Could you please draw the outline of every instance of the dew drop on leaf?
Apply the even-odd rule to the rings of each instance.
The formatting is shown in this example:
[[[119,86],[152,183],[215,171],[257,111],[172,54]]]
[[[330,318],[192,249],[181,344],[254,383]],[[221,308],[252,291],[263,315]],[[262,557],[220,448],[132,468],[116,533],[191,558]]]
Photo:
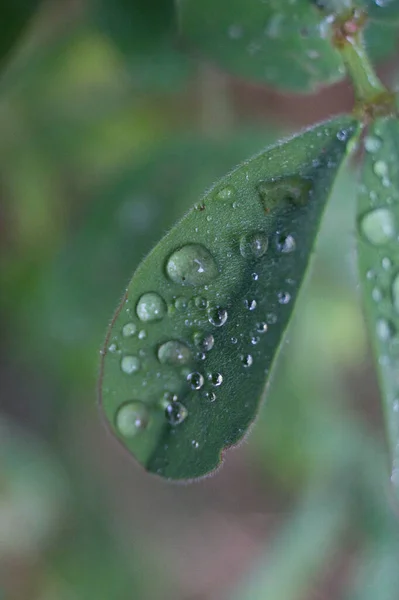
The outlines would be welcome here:
[[[190,385],[191,389],[196,390],[198,390],[202,388],[204,384],[204,378],[202,374],[198,372],[192,372],[187,376],[187,380]]]
[[[123,437],[130,438],[135,436],[142,431],[148,426],[150,415],[148,408],[142,402],[136,401],[135,401],[124,404],[118,411],[116,417],[116,427],[118,431]]]
[[[121,370],[126,374],[132,374],[137,372],[140,368],[140,361],[137,357],[129,355],[127,355],[122,358],[121,363]]]
[[[226,322],[228,317],[228,313],[226,309],[219,307],[218,307],[208,312],[208,319],[210,323],[216,327],[220,327],[224,325]]]
[[[127,338],[135,335],[137,331],[137,327],[135,323],[131,322],[124,324],[122,331],[122,335]]]
[[[174,366],[184,365],[188,363],[192,358],[190,350],[187,345],[182,342],[175,340],[171,340],[164,343],[159,347],[158,352],[158,358],[161,363]]]
[[[384,245],[391,241],[396,236],[396,228],[393,214],[391,210],[387,208],[377,208],[368,212],[361,218],[360,225],[361,231],[368,241],[375,245]]]
[[[199,286],[207,284],[218,277],[219,273],[217,265],[209,250],[202,245],[198,244],[188,244],[174,252],[169,258],[166,265],[166,271],[169,278],[174,282],[183,285]]]
[[[150,292],[142,295],[139,300],[136,307],[136,313],[140,320],[144,322],[150,322],[160,320],[164,317],[167,311],[166,304],[162,297],[158,294],[154,292]]]
[[[188,415],[188,411],[186,407],[181,403],[177,401],[174,401],[167,405],[165,409],[165,415],[167,420],[170,425],[175,426],[180,424],[186,419]]]
[[[240,252],[244,258],[251,257],[259,258],[265,254],[268,248],[268,238],[266,234],[262,232],[257,232],[245,235],[240,239]]]

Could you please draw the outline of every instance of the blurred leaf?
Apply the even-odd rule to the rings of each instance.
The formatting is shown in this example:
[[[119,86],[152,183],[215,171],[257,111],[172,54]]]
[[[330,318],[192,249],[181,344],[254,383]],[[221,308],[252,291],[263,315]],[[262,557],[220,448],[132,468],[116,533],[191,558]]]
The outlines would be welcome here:
[[[307,0],[300,0],[294,3],[289,0],[274,0],[267,2],[256,0],[232,0],[227,3],[222,0],[180,0],[179,4],[181,29],[182,33],[205,57],[214,61],[233,73],[248,78],[259,80],[280,88],[301,92],[308,92],[320,85],[334,82],[342,78],[345,72],[339,53],[333,48],[327,35],[328,25],[316,8]]]
[[[397,364],[399,353],[399,277],[397,271],[398,258],[397,243],[399,220],[397,205],[399,197],[399,122],[396,118],[378,119],[370,128],[369,133],[364,142],[365,148],[365,156],[358,199],[358,258],[364,305],[378,372],[385,415],[392,456],[392,482],[399,488],[399,378]]]
[[[17,42],[40,3],[39,0],[2,0],[0,7],[0,60],[3,64],[5,57]]]
[[[349,118],[341,118],[320,125],[249,160],[218,182],[188,214],[155,248],[136,271],[111,326],[104,351],[101,380],[102,405],[112,430],[147,470],[172,479],[185,479],[203,476],[220,465],[222,451],[241,440],[256,415],[266,378],[286,327],[307,266],[310,252],[330,190],[345,155],[347,144],[356,131],[355,122]]]
[[[384,23],[388,25],[397,25],[399,18],[399,0],[365,0],[365,3],[367,10],[368,15],[370,19]]]

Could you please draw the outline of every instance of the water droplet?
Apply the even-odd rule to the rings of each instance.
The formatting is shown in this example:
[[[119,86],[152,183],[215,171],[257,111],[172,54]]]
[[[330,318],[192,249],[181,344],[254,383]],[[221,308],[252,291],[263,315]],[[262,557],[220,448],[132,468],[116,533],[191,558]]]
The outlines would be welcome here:
[[[165,411],[165,415],[167,420],[170,425],[175,426],[180,424],[186,419],[188,415],[188,411],[186,407],[178,401],[174,401],[166,406]]]
[[[276,243],[277,248],[280,252],[285,253],[289,253],[294,251],[296,247],[296,244],[295,239],[291,234],[287,235],[277,234]]]
[[[208,379],[213,386],[217,387],[221,385],[223,381],[223,377],[221,373],[214,372],[216,373],[209,373],[208,375]]]
[[[212,391],[208,392],[209,391],[205,391],[203,392],[202,393],[202,397],[207,400],[211,402],[214,402],[216,399],[216,393]]]
[[[391,260],[387,257],[384,257],[381,262],[382,266],[384,270],[388,270],[391,268],[392,264]]]
[[[194,342],[195,344],[201,351],[206,352],[210,351],[213,348],[215,340],[214,341],[214,336],[211,334],[202,335],[201,333],[196,333],[194,336]]]
[[[244,303],[245,308],[251,311],[255,310],[257,305],[257,304],[256,300],[252,299],[250,300],[245,298]]]
[[[252,355],[248,354],[246,355],[241,355],[240,359],[244,367],[250,367],[253,363],[253,359]]]
[[[140,369],[141,363],[140,365],[140,361],[137,357],[129,355],[127,355],[122,358],[121,363],[121,368],[124,373],[128,374],[132,374],[136,372]]]
[[[397,413],[399,413],[399,399],[395,399],[393,402],[393,411]]]
[[[175,308],[180,311],[184,311],[187,309],[188,305],[187,299],[183,297],[177,297],[174,303]]]
[[[194,373],[190,373],[187,377],[187,381],[189,382],[190,386],[193,390],[198,390],[202,388],[204,384],[204,378],[202,374],[198,372],[192,372]]]
[[[260,340],[260,337],[258,336],[252,336],[251,339],[251,344],[254,345],[258,344]]]
[[[259,258],[265,254],[267,250],[268,246],[268,239],[266,235],[262,232],[256,232],[243,236],[240,240],[240,251],[243,257],[247,258],[250,257]]]
[[[161,400],[161,405],[166,408],[167,406],[173,402],[175,402],[178,400],[178,396],[175,394],[171,392],[165,392],[163,395],[162,402]]]
[[[287,292],[280,291],[277,295],[278,299],[278,301],[280,304],[284,304],[284,305],[289,303],[291,299],[291,295]]]
[[[125,324],[122,329],[122,335],[125,337],[131,337],[135,334],[137,330],[137,326],[132,322],[128,322],[130,323]]]
[[[196,359],[202,361],[206,359],[206,354],[204,352],[200,352],[196,354]]]
[[[199,447],[199,443],[196,440],[192,440],[192,446],[196,449],[200,448]]]
[[[277,321],[277,316],[273,313],[268,313],[266,317],[267,323],[270,325],[272,325],[276,323]]]
[[[372,299],[377,303],[381,301],[383,297],[382,291],[377,287],[373,287],[371,295],[372,295]]]
[[[179,341],[174,340],[170,340],[159,347],[158,352],[158,358],[161,363],[170,365],[175,366],[184,365],[188,363],[191,359],[191,352],[187,345]]]
[[[257,185],[257,189],[264,207],[265,212],[269,213],[274,206],[280,206],[284,203],[299,205],[303,205],[308,201],[312,188],[312,179],[294,175],[283,177],[276,177],[271,180],[261,182]]]
[[[235,190],[233,186],[228,185],[223,188],[216,193],[215,197],[219,200],[230,200],[234,197],[235,193]]]
[[[207,308],[208,304],[208,302],[205,297],[197,296],[194,301],[195,305],[197,308],[202,310]]]
[[[375,153],[381,148],[382,142],[380,139],[375,136],[367,136],[364,141],[364,144],[366,151],[371,153]]]
[[[259,333],[266,333],[268,328],[268,326],[266,322],[260,322],[256,324],[256,331]]]
[[[141,340],[145,339],[147,335],[146,331],[144,330],[140,330],[138,334],[138,338]]]
[[[396,229],[393,214],[388,208],[377,208],[365,214],[362,218],[360,224],[362,232],[368,241],[375,245],[383,245],[387,243],[395,237]]]
[[[252,273],[252,278],[255,282],[256,281],[259,279],[259,275],[256,273]]]
[[[140,320],[144,322],[148,322],[160,320],[165,316],[167,309],[165,302],[162,297],[158,294],[154,292],[150,292],[142,295],[139,300],[136,307],[136,313]]]
[[[166,269],[169,278],[174,282],[183,285],[190,285],[195,286],[204,285],[215,279],[219,274],[218,268],[214,259],[210,252],[203,245],[197,244],[188,244],[172,253],[167,262]]]
[[[118,411],[116,417],[116,428],[123,437],[129,438],[133,437],[146,428],[149,422],[150,415],[147,407],[141,402],[130,402],[122,406]]]
[[[117,351],[117,345],[114,343],[110,344],[110,345],[108,349],[109,352],[114,353]]]
[[[394,333],[394,328],[392,323],[391,323],[387,320],[383,318],[381,318],[377,320],[376,327],[376,331],[377,335],[381,341],[387,341],[391,338]]]
[[[208,312],[208,319],[211,324],[217,327],[221,327],[222,326],[226,323],[228,316],[227,310],[223,308],[219,307]]]
[[[237,344],[238,341],[236,337],[231,337],[231,343],[233,344]]]
[[[376,175],[381,178],[384,178],[388,176],[388,166],[386,162],[381,160],[377,160],[374,164],[373,170]]]
[[[397,274],[394,279],[392,283],[392,289],[391,287],[392,295],[392,299],[394,307],[397,313],[399,313],[399,274]]]

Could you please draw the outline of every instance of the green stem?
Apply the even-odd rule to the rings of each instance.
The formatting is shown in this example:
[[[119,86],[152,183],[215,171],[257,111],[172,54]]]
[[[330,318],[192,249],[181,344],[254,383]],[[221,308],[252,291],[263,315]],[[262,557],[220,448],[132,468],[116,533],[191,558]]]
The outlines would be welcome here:
[[[377,99],[389,93],[376,74],[367,54],[363,41],[361,33],[359,31],[356,36],[346,37],[345,42],[340,49],[341,53],[354,87],[357,102],[363,104],[372,104]]]

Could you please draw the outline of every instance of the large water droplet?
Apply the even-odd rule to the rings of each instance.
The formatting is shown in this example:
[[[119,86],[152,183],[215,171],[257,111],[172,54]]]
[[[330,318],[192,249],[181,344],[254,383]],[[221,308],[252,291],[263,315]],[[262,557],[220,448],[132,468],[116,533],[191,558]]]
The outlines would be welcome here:
[[[214,373],[209,373],[208,375],[208,379],[213,386],[217,387],[221,385],[223,381],[223,377],[221,373],[216,372]]]
[[[367,152],[374,153],[376,153],[381,147],[382,143],[381,139],[375,136],[367,136],[364,141],[365,148]]]
[[[135,334],[137,330],[137,326],[132,322],[128,322],[130,323],[125,324],[122,329],[122,335],[125,337],[131,337]]]
[[[382,245],[387,243],[395,237],[396,229],[393,214],[388,208],[377,208],[365,214],[361,219],[360,223],[361,231],[368,241],[375,245]]]
[[[187,285],[198,286],[207,284],[216,278],[219,274],[218,268],[214,259],[210,252],[203,245],[197,244],[187,244],[172,254],[167,261],[166,268],[167,273],[170,279],[176,283],[183,285]]]
[[[165,415],[170,425],[175,426],[180,424],[187,418],[188,414],[188,410],[184,405],[179,402],[175,401],[166,406],[165,411]]]
[[[139,300],[136,307],[136,313],[141,321],[148,322],[160,320],[165,316],[167,309],[165,302],[162,297],[158,294],[154,292],[150,292],[142,295]]]
[[[213,347],[215,342],[214,337],[212,334],[203,335],[200,333],[196,333],[194,336],[194,342],[195,344],[201,351],[206,352],[210,351]]]
[[[146,428],[149,422],[150,416],[148,408],[141,402],[135,401],[123,405],[118,411],[116,417],[116,428],[123,437],[129,438],[133,437]]]
[[[192,372],[194,373],[190,373],[187,377],[187,380],[190,385],[191,389],[196,390],[198,390],[202,388],[204,384],[204,378],[202,374],[198,372]]]
[[[388,166],[386,162],[381,160],[377,160],[374,164],[373,170],[376,175],[381,178],[384,178],[388,176]]]
[[[241,237],[240,242],[240,251],[243,257],[247,258],[250,257],[259,258],[265,254],[267,250],[268,246],[268,239],[265,233],[261,232],[256,232],[254,233],[248,234]]]
[[[213,309],[208,312],[208,319],[211,324],[217,327],[221,327],[222,326],[226,323],[228,316],[227,310],[223,308],[219,307],[218,307],[214,309]]]
[[[140,369],[140,361],[137,357],[129,355],[127,355],[122,358],[121,363],[121,368],[124,373],[128,374],[132,374],[136,372]]]
[[[171,340],[159,346],[158,353],[158,358],[161,363],[170,365],[175,366],[184,365],[188,363],[191,359],[191,352],[187,345],[179,341],[175,340]]]

